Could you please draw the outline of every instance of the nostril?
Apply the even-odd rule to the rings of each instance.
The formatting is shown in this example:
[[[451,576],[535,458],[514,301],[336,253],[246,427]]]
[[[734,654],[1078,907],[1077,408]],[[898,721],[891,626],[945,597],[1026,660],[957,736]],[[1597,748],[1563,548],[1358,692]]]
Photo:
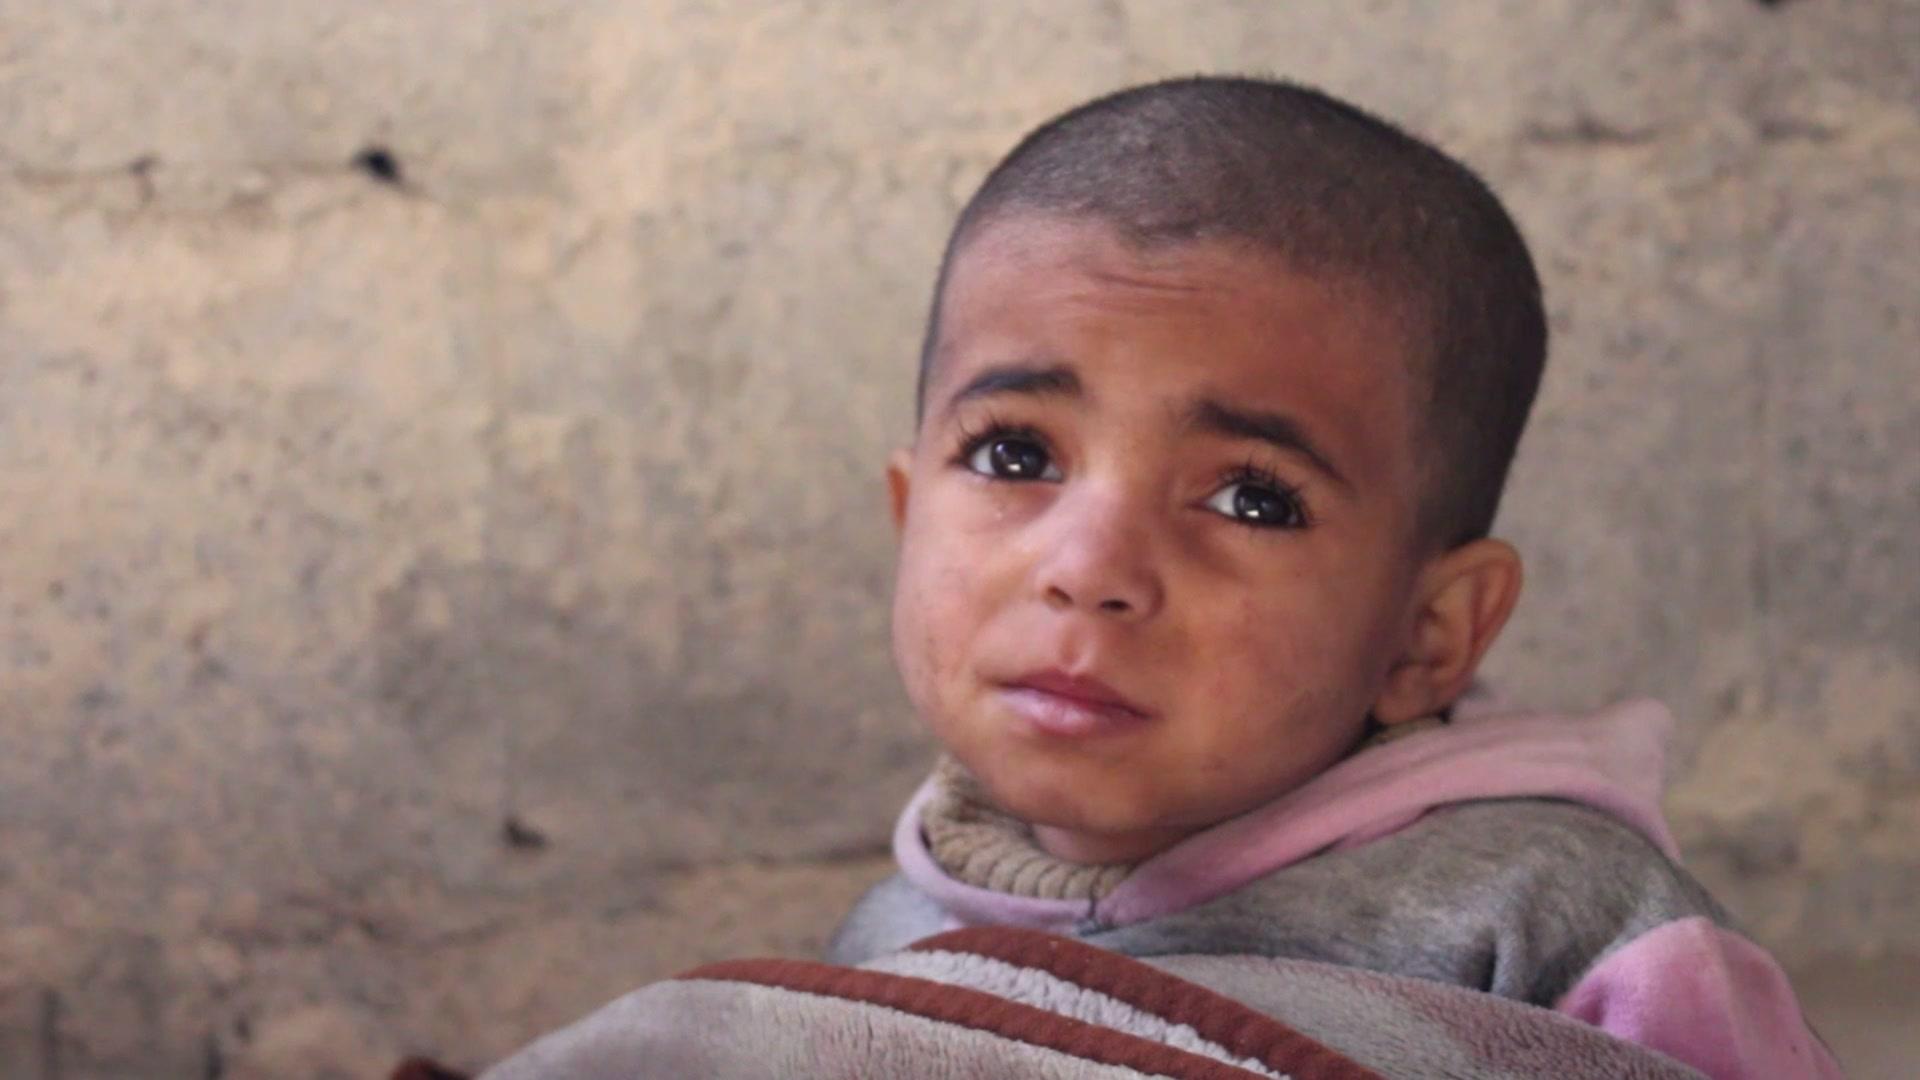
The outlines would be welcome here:
[[[1126,613],[1131,609],[1131,605],[1126,601],[1121,599],[1109,599],[1101,602],[1099,606],[1101,610],[1116,613]]]

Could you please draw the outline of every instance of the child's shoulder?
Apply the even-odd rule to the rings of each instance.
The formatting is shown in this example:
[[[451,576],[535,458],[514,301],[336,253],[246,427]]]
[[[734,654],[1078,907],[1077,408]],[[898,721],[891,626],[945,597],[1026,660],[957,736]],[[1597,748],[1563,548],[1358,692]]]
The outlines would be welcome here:
[[[1595,931],[1635,933],[1671,919],[1704,915],[1723,922],[1726,914],[1703,887],[1638,828],[1596,807],[1557,798],[1500,798],[1441,806],[1401,833],[1354,851],[1378,870],[1397,864],[1399,885],[1411,897],[1426,896],[1483,910],[1535,912],[1544,907],[1553,919],[1592,924]]]
[[[1174,915],[1108,932],[1101,943],[1128,953],[1228,952],[1313,959],[1431,977],[1537,1003],[1555,1001],[1597,958],[1663,924],[1700,916],[1722,924],[1726,915],[1704,888],[1636,829],[1595,808],[1557,799],[1515,798],[1458,803],[1436,809],[1402,830],[1360,846],[1331,850],[1274,871],[1225,895]]]

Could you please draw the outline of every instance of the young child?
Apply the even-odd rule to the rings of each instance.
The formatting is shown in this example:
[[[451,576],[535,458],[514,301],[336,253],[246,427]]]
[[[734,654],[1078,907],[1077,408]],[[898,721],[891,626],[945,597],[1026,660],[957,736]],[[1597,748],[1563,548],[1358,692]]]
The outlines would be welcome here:
[[[1031,133],[989,176],[960,216],[944,258],[922,354],[917,432],[887,470],[900,539],[893,645],[908,694],[948,754],[900,819],[894,845],[901,872],[864,897],[836,935],[828,958],[854,964],[956,925],[1009,924],[1054,930],[1127,954],[1246,953],[1327,961],[1459,984],[1560,1010],[1719,1076],[1838,1075],[1773,959],[1730,927],[1727,916],[1683,869],[1658,805],[1666,712],[1644,701],[1577,718],[1516,711],[1469,689],[1521,588],[1520,556],[1487,533],[1540,376],[1547,341],[1539,285],[1523,240],[1496,198],[1470,171],[1433,148],[1327,95],[1281,82],[1199,77],[1126,90],[1068,112]]]

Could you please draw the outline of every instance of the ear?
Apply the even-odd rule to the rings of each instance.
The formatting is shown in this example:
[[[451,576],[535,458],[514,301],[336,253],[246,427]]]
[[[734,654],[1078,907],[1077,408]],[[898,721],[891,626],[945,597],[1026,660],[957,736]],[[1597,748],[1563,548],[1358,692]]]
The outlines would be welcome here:
[[[1434,558],[1422,571],[1415,585],[1416,609],[1400,656],[1396,661],[1372,710],[1375,721],[1388,726],[1428,716],[1442,710],[1465,692],[1479,664],[1505,624],[1518,599],[1523,578],[1521,561],[1513,546],[1497,539],[1476,540]]]
[[[910,496],[912,452],[910,448],[898,448],[889,455],[886,471],[886,478],[889,489],[891,516],[897,534],[904,526]]]

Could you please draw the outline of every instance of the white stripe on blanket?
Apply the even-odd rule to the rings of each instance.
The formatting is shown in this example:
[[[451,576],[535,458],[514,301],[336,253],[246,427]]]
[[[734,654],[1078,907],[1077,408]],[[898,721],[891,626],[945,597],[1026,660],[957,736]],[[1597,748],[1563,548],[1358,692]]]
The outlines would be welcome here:
[[[890,954],[861,965],[863,969],[917,978],[979,990],[1003,998],[1100,1026],[1109,1027],[1278,1080],[1289,1080],[1259,1061],[1237,1056],[1185,1024],[1177,1024],[1097,991],[1059,978],[1051,973],[969,953],[911,950]]]

